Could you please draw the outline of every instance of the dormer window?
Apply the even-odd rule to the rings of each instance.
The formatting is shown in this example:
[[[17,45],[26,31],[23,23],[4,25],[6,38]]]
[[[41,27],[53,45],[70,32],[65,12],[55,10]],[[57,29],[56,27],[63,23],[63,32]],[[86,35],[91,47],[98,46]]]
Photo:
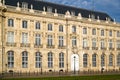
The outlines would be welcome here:
[[[22,2],[22,8],[24,9],[28,9],[28,3],[24,2]]]
[[[47,12],[52,12],[52,7],[47,6],[49,7],[47,7]]]

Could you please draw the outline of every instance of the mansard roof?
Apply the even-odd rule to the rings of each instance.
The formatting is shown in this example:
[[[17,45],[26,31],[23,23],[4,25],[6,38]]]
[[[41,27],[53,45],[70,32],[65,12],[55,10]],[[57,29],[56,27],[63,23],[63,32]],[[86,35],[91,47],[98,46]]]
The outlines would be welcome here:
[[[106,13],[95,11],[85,9],[76,7],[70,6],[59,4],[49,2],[37,0],[5,0],[5,4],[8,5],[13,6],[17,6],[17,2],[21,3],[20,4],[20,8],[22,6],[22,2],[24,2],[28,3],[28,8],[30,8],[31,4],[33,5],[33,9],[38,10],[42,10],[43,12],[43,8],[44,6],[47,10],[47,7],[51,7],[52,8],[52,12],[55,12],[55,9],[57,9],[57,12],[61,14],[65,14],[67,10],[68,11],[71,11],[69,12],[74,11],[75,12],[75,16],[78,16],[78,13],[81,13],[82,17],[89,18],[89,15],[94,15],[94,16],[96,20],[99,15],[99,19],[102,20],[106,20],[106,18],[108,18],[112,21],[114,20]]]

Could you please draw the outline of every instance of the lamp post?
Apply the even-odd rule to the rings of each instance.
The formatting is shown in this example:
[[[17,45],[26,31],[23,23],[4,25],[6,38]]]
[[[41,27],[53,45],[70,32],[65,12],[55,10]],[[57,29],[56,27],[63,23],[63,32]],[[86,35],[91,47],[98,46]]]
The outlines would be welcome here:
[[[76,67],[75,63],[76,57],[74,55],[74,74],[76,74]]]
[[[41,76],[42,74],[42,55],[40,55],[41,59]]]

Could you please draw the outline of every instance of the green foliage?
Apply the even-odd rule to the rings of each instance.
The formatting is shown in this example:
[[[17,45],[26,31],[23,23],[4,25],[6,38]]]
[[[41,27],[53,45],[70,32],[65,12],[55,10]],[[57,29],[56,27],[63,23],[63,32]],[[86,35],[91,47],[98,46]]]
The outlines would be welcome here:
[[[95,75],[93,76],[71,76],[57,77],[46,77],[32,78],[20,78],[6,79],[2,79],[5,80],[120,80],[120,75]]]

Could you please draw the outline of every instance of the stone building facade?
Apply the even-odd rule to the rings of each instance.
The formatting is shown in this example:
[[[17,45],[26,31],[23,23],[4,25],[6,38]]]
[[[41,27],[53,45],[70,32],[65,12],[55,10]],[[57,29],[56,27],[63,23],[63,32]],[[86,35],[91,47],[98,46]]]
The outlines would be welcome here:
[[[108,70],[120,70],[120,24],[114,21],[111,21],[108,17],[110,17],[106,15],[106,20],[101,20],[99,16],[99,14],[96,19],[89,15],[88,14],[88,18],[83,17],[81,13],[78,14],[78,16],[74,15],[72,15],[68,9],[64,14],[59,14],[57,9],[54,10],[54,12],[48,12],[51,10],[46,11],[46,6],[43,6],[43,10],[35,10],[33,5],[31,4],[27,4],[31,6],[28,9],[27,6],[26,2],[20,3],[19,0],[14,0],[17,1],[16,6],[11,5],[7,5],[7,1],[9,2],[8,0],[4,0],[0,1],[0,34],[0,72],[29,72],[48,71],[46,72],[53,71],[91,71],[89,70],[96,71],[101,71],[101,69]]]

